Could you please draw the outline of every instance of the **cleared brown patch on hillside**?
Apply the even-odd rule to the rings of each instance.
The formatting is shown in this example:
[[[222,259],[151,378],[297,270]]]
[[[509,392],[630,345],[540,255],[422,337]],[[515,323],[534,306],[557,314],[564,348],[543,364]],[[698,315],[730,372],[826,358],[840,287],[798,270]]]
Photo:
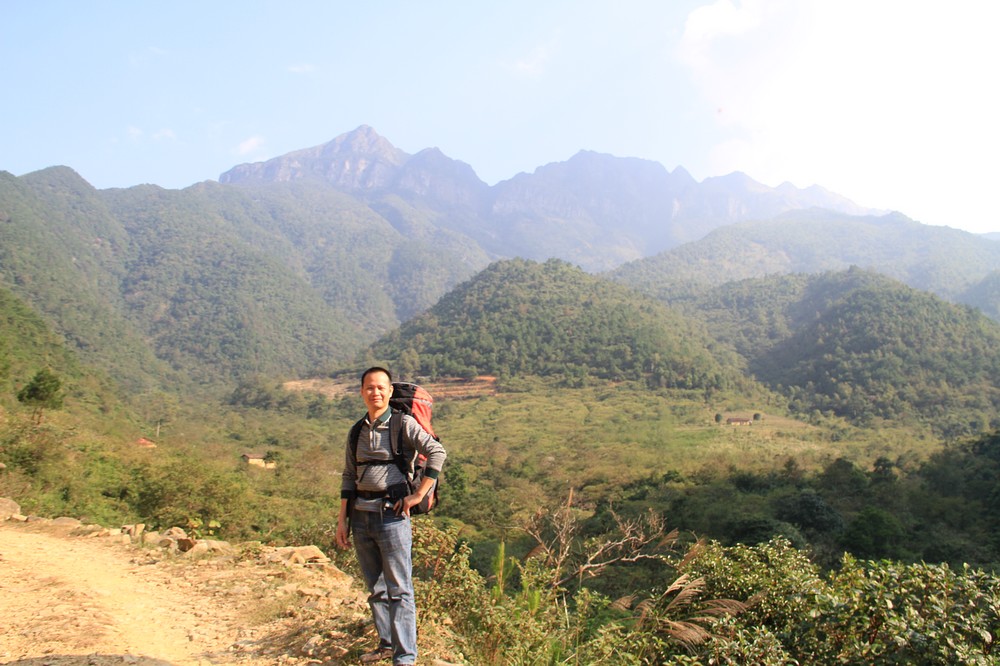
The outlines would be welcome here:
[[[288,381],[282,384],[283,388],[288,391],[312,393],[317,393],[331,399],[339,397],[351,393],[356,393],[356,386],[347,382],[332,380],[328,378],[309,378],[311,379],[294,380]]]
[[[435,401],[466,399],[497,395],[496,376],[479,376],[471,379],[457,378],[444,379],[433,382],[419,382],[434,397]],[[309,393],[317,393],[329,399],[335,399],[346,395],[357,394],[359,388],[355,383],[325,378],[311,378],[307,379],[286,381],[283,385],[284,390]]]
[[[496,376],[479,376],[472,379],[452,378],[422,384],[436,401],[443,399],[463,399],[476,398],[484,396],[493,396],[497,394],[496,381]]]

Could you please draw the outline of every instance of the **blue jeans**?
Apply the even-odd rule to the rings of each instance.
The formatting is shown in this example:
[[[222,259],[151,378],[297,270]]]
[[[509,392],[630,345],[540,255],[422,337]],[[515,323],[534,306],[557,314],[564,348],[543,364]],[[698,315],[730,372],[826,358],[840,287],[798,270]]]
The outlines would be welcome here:
[[[416,612],[412,574],[412,532],[409,518],[397,515],[390,509],[383,512],[375,512],[354,510],[352,514],[352,531],[358,560],[370,594],[368,600],[380,641],[380,647],[393,647],[393,664],[398,665],[415,663],[417,652],[417,635]]]

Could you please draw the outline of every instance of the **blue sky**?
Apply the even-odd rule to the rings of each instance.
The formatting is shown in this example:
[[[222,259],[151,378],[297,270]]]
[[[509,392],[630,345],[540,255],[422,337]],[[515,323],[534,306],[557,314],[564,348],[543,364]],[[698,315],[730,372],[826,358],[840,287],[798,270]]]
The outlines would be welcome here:
[[[152,183],[173,189],[216,178],[230,167],[321,144],[366,123],[407,153],[433,146],[470,165],[490,185],[585,150],[655,160],[671,171],[681,165],[698,179],[740,171],[771,187],[787,181],[803,188],[816,183],[866,206],[900,211],[921,222],[981,232],[1000,231],[995,192],[1000,182],[1000,102],[997,97],[1000,3],[982,1],[867,0],[508,0],[504,2],[389,0],[361,2],[253,2],[0,0],[0,169],[19,175],[53,165],[71,166],[98,189]]]

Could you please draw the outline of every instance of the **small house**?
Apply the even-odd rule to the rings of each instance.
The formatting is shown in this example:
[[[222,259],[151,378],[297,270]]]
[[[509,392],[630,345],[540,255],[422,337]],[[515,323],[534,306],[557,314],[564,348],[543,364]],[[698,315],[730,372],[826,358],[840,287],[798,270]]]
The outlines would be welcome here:
[[[253,453],[244,453],[241,457],[245,463],[251,465],[267,469],[272,469],[276,467],[276,462],[272,460],[266,459],[265,454]]]

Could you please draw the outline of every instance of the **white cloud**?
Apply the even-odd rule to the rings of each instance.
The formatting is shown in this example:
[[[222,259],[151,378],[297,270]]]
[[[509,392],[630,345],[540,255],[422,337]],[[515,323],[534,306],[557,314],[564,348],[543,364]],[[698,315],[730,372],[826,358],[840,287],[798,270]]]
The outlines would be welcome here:
[[[316,65],[309,63],[299,63],[288,66],[288,72],[295,74],[305,74],[314,72],[318,69]]]
[[[153,134],[152,137],[155,140],[165,140],[172,141],[176,140],[176,136],[175,132],[171,129],[167,128],[162,128]]]
[[[543,46],[539,46],[534,49],[527,56],[517,60],[513,65],[513,69],[519,73],[531,77],[537,77],[544,73],[545,66],[549,58],[549,51],[547,47]]]
[[[240,156],[245,156],[256,152],[261,149],[265,142],[264,138],[260,136],[253,136],[241,142],[237,147],[235,153]]]
[[[772,185],[787,179],[799,185],[818,183],[867,205],[897,209],[931,224],[950,224],[972,178],[995,183],[1000,174],[991,157],[1000,149],[996,120],[1000,110],[992,90],[995,63],[1000,61],[1000,48],[990,33],[1000,6],[959,0],[947,5],[886,0],[876,2],[805,0],[755,0],[741,3],[720,0],[690,13],[677,57],[688,67],[707,107],[712,109],[721,138],[711,150],[710,170],[719,174],[738,169]],[[1000,228],[1000,220],[985,227]]]
[[[144,135],[143,131],[139,128],[134,126],[128,126],[125,131],[127,138],[134,141],[140,140]]]
[[[558,52],[559,35],[555,35],[546,42],[533,45],[520,56],[513,60],[504,62],[503,67],[517,76],[534,79],[540,78],[545,75],[554,55]]]
[[[136,69],[142,69],[149,65],[153,62],[164,58],[169,55],[169,51],[160,47],[154,46],[150,46],[142,50],[128,54],[128,63],[131,68]]]

